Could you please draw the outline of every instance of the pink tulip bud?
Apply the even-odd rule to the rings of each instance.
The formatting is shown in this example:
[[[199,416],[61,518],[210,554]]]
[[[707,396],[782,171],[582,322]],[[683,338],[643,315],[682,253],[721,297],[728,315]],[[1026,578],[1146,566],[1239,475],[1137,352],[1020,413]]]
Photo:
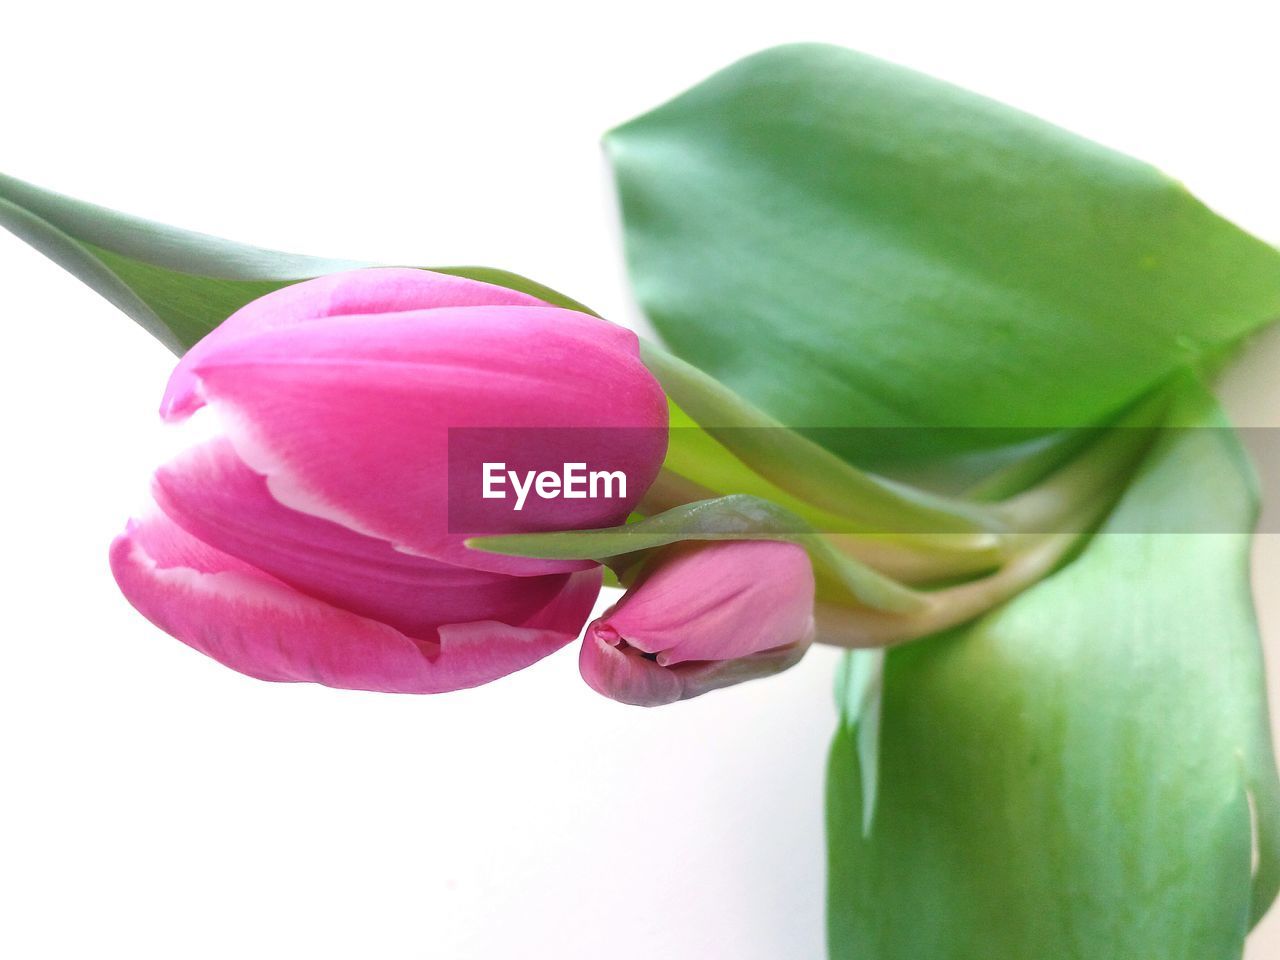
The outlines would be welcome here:
[[[618,604],[588,628],[580,656],[580,669],[586,682],[599,693],[625,703],[650,707],[693,697],[714,689],[783,671],[800,660],[814,637],[814,579],[807,553],[795,544],[769,541],[724,541],[680,544],[658,553]]]
[[[506,461],[536,464],[549,450],[625,473],[626,496],[540,502],[538,511],[510,513],[512,530],[608,526],[623,522],[660,468],[666,445],[666,404],[661,389],[640,361],[634,334],[592,316],[554,307],[506,288],[417,270],[377,269],[334,275],[284,288],[244,307],[193,348],[177,365],[161,413],[175,421],[207,405],[217,414],[222,433],[158,470],[152,487],[158,510],[129,526],[112,546],[112,571],[130,603],[162,629],[233,668],[258,678],[397,692],[436,692],[478,685],[526,666],[575,639],[594,602],[602,577],[594,564],[506,558],[469,549],[464,542],[472,532],[451,522],[454,506],[480,499],[481,477],[458,472],[453,432],[473,430]]]

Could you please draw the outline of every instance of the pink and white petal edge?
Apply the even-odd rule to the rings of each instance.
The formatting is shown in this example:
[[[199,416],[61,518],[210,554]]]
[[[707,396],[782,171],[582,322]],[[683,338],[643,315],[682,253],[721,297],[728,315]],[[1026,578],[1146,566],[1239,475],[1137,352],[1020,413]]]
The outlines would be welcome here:
[[[572,641],[588,615],[600,584],[600,569],[573,576],[563,592],[524,626],[486,622],[440,627],[438,643],[418,641],[391,627],[309,597],[265,573],[196,540],[157,510],[142,520],[132,521],[111,546],[110,561],[117,583],[129,602],[156,626],[232,669],[260,679],[284,682],[314,682],[337,688],[403,693],[437,693],[477,686],[529,666]]]

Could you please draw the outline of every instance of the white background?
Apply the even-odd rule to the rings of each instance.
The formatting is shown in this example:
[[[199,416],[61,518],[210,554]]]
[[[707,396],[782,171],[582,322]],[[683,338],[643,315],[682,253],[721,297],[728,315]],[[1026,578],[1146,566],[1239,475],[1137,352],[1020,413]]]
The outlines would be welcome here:
[[[0,236],[5,511],[0,835],[0,953],[17,958],[457,958],[818,960],[823,942],[822,785],[835,655],[819,650],[789,674],[671,708],[640,712],[598,698],[579,681],[573,648],[491,687],[437,698],[401,698],[259,683],[225,670],[151,628],[115,592],[105,548],[143,494],[160,432],[155,411],[172,358],[113,308],[6,233]],[[611,189],[598,146],[599,134],[742,55],[778,42],[813,38],[852,45],[991,94],[1166,167],[1231,217],[1280,243],[1277,23],[1264,20],[1267,4],[986,3],[785,4],[603,3],[277,5],[226,0],[197,7],[171,3],[27,4],[4,12],[0,167],[26,180],[144,216],[277,249],[402,263],[499,265],[540,278],[624,322],[637,322],[624,282]],[[1224,388],[1240,421],[1280,426],[1280,337],[1272,333]],[[1256,573],[1265,632],[1280,651],[1280,542],[1260,538]],[[1258,960],[1280,951],[1280,921],[1274,916],[1252,948]]]

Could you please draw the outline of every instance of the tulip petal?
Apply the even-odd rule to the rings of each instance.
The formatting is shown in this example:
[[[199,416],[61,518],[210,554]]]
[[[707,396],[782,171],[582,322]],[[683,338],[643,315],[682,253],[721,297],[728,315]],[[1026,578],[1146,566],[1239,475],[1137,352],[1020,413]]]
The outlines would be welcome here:
[[[687,662],[668,668],[677,674],[682,684],[682,699],[688,699],[714,690],[752,680],[772,676],[788,669],[802,659],[812,642],[815,632],[811,622],[810,628],[798,641],[784,646],[761,651],[745,656],[727,660]]]
[[[658,706],[681,700],[683,691],[679,678],[674,671],[661,667],[634,648],[629,648],[614,633],[593,628],[589,630],[581,648],[579,662],[581,675],[591,688],[603,695],[627,704],[639,706]]]
[[[778,541],[710,541],[682,543],[662,549],[647,559],[639,577],[620,602],[589,626],[580,655],[580,670],[587,683],[603,695],[625,703],[650,706],[691,698],[718,688],[781,672],[800,660],[814,639],[814,578],[806,550],[796,544]]]
[[[649,654],[619,638],[611,628],[598,622],[589,628],[580,652],[579,665],[584,680],[598,693],[620,702],[637,706],[658,706],[692,698],[717,689],[777,674],[796,664],[806,653],[814,635],[813,626],[795,643],[727,660],[689,661],[672,666],[662,666]]]
[[[264,680],[315,682],[339,688],[408,693],[436,693],[479,685],[530,665],[571,641],[588,614],[601,576],[598,569],[571,577],[563,591],[525,625],[474,623],[442,627],[434,642],[412,639],[389,625],[357,615],[306,595],[258,569],[202,543],[157,511],[142,521],[133,521],[111,547],[112,570],[122,591],[135,608],[163,630],[235,670]]]
[[[712,661],[742,657],[795,643],[800,626],[811,620],[814,592],[812,566],[804,549],[794,544],[775,541],[727,541],[684,544],[665,550],[653,567],[605,618],[632,646],[656,656],[658,665],[671,666],[690,661]]]
[[[626,473],[626,497],[534,500],[515,513],[510,502],[484,501],[502,512],[503,532],[614,526],[623,521],[656,475],[665,452],[667,407],[660,387],[639,361],[634,334],[587,315],[554,307],[451,307],[424,311],[314,320],[303,335],[283,327],[214,345],[192,365],[203,398],[223,415],[228,436],[242,460],[266,477],[272,497],[292,509],[326,519],[420,555],[488,571],[530,575],[586,569],[584,561],[545,561],[486,553],[465,547],[465,537],[487,530],[451,531],[448,505],[480,501],[480,471],[451,487],[450,433],[458,428],[499,428],[505,460],[560,467],[559,456]]]
[[[459,306],[542,305],[539,299],[504,287],[460,277],[411,268],[376,268],[331,274],[288,286],[251,302],[223,321],[188,351],[170,378],[160,407],[164,419],[181,419],[201,406],[194,369],[204,355],[222,344],[269,329],[291,326],[333,316],[366,315]]]
[[[441,624],[484,620],[523,623],[552,601],[565,588],[567,573],[519,578],[465,568],[397,551],[386,541],[367,537],[331,522],[288,509],[273,499],[262,476],[247,468],[224,437],[191,448],[157,471],[152,492],[164,513],[199,540],[248,563],[311,596],[390,625],[412,637],[431,637]]]

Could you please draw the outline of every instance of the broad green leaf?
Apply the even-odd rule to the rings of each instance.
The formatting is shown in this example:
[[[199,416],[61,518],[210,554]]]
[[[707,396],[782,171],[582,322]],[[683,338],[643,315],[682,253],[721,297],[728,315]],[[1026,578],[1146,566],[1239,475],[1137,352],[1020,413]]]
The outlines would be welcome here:
[[[883,684],[886,650],[882,648],[852,650],[843,657],[837,672],[835,691],[841,714],[842,733],[851,738],[859,775],[862,837],[868,838],[873,827],[878,788],[880,730],[883,706]]]
[[[1264,675],[1248,584],[1248,533],[1257,514],[1252,475],[1236,440],[1205,395],[1192,395],[1179,423],[1215,428],[1165,431],[1108,522],[1070,565],[968,627],[889,652],[885,669],[877,770],[860,759],[858,735],[866,697],[847,698],[829,762],[829,941],[832,960],[1229,960],[1240,957],[1245,933],[1272,901],[1280,878],[1280,796],[1266,716]]]
[[[733,495],[686,504],[635,522],[611,528],[540,533],[527,533],[476,537],[467,541],[470,547],[515,556],[563,559],[590,559],[605,562],[619,571],[622,580],[640,553],[687,540],[773,539],[795,542],[809,550],[817,575],[836,587],[844,600],[895,613],[912,613],[924,604],[919,594],[831,547],[825,538],[814,533],[803,520],[774,503],[747,495]]]
[[[57,194],[0,174],[0,224],[63,267],[122,310],[175,353],[181,354],[239,307],[273,290],[304,279],[375,264],[279,253],[154,223]],[[507,271],[484,267],[432,267],[436,271],[476,279],[526,292],[552,303],[583,311],[587,308],[538,283]]]
[[[992,442],[981,429],[1089,426],[1105,418],[1173,371],[1214,356],[1280,313],[1280,253],[1211,212],[1174,181],[1149,166],[1002,105],[888,63],[829,45],[797,45],[771,49],[741,61],[659,108],[611,132],[606,139],[620,194],[629,264],[638,299],[670,347],[792,428],[973,428],[913,436],[930,455],[946,444],[975,449]],[[812,434],[833,450],[873,467],[878,437],[836,429]]]

